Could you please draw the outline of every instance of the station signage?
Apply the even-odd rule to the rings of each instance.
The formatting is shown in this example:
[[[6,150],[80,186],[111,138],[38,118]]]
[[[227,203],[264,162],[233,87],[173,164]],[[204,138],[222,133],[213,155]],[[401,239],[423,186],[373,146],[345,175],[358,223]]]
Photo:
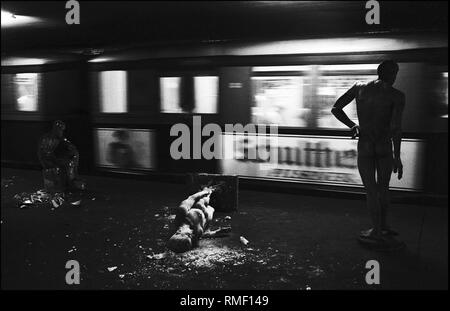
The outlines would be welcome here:
[[[283,135],[263,135],[228,133],[222,133],[222,147],[226,156],[220,161],[221,173],[237,175],[244,177],[305,183],[362,187],[362,183],[357,166],[357,141],[346,137]],[[401,150],[401,156],[404,168],[403,178],[399,181],[396,174],[392,175],[390,185],[391,189],[417,191],[423,189],[424,177],[425,143],[423,140],[411,139],[403,139]]]

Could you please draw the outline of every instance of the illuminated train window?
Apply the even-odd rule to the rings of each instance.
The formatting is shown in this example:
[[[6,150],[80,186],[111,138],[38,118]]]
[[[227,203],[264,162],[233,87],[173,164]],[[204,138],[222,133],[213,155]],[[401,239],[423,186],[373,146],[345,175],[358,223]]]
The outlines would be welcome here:
[[[126,113],[128,108],[127,105],[127,71],[104,71],[99,73],[100,105],[100,112],[105,113]]]
[[[20,73],[14,75],[13,81],[15,92],[16,105],[16,109],[20,111],[37,111],[38,109],[39,75],[36,73]]]
[[[304,96],[303,91],[307,82],[302,77],[288,76],[265,76],[263,77],[252,77],[252,82],[254,105],[252,108],[252,123],[259,124],[282,124],[285,126],[295,126],[302,127],[306,126],[305,118],[303,115],[306,111],[304,105]]]
[[[210,114],[217,113],[218,109],[218,100],[219,78],[216,76],[197,76],[193,77],[160,77],[160,89],[161,111],[163,113],[199,113]]]
[[[252,92],[253,99],[252,108],[252,122],[263,124],[277,124],[288,127],[317,128],[346,128],[331,113],[331,108],[337,99],[349,89],[356,81],[367,82],[377,78],[376,72],[377,64],[344,64],[340,65],[319,65],[297,66],[275,66],[253,67]],[[356,106],[353,101],[343,109],[351,119],[357,121]]]
[[[440,85],[441,89],[439,93],[441,100],[442,106],[445,107],[445,113],[440,117],[445,118],[449,119],[448,118],[448,72],[444,72],[442,73],[441,74],[441,81]]]
[[[347,128],[344,124],[339,121],[330,113],[331,108],[340,96],[353,86],[356,81],[363,82],[368,82],[376,79],[377,75],[334,75],[330,76],[324,75],[318,78],[317,88],[315,95],[315,106],[316,119],[315,125],[319,128]],[[355,101],[353,101],[343,109],[351,120],[356,123],[358,123],[356,107]]]
[[[203,113],[208,114],[217,113],[218,109],[218,100],[219,78],[216,76],[195,76],[194,79],[194,86],[195,106],[193,112],[198,113]]]
[[[161,108],[161,112],[166,113],[184,113],[183,109],[181,106],[180,96],[181,84],[181,77],[160,77],[160,88]]]

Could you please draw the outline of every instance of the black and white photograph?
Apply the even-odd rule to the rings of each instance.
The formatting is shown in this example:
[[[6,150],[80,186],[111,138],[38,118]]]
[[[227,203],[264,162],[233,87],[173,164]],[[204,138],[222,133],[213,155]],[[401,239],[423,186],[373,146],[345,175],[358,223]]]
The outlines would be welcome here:
[[[1,1],[1,288],[3,292],[44,291],[146,292],[171,310],[231,310],[235,309],[282,310],[281,301],[331,291],[448,291],[448,1],[81,1]]]

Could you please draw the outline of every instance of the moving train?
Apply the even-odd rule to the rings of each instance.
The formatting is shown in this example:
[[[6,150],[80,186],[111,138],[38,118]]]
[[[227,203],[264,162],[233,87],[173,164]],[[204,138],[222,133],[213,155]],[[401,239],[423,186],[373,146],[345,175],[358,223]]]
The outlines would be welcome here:
[[[348,130],[331,115],[330,110],[336,99],[357,81],[375,80],[377,66],[382,60],[393,59],[399,63],[400,69],[395,86],[407,95],[403,119],[404,140],[402,150],[405,172],[403,180],[392,179],[391,186],[394,190],[447,196],[448,175],[448,37],[432,34],[367,34],[359,37],[319,38],[266,42],[206,42],[181,46],[147,47],[109,51],[90,51],[63,57],[49,53],[2,57],[2,96],[1,101],[2,123],[2,166],[39,167],[36,151],[38,138],[51,127],[51,122],[59,118],[67,123],[67,136],[78,147],[80,154],[80,169],[82,173],[105,172],[146,176],[180,176],[185,173],[200,172],[240,175],[245,181],[336,191],[359,191],[362,187],[356,164],[356,140],[351,139]],[[232,156],[221,159],[172,159],[169,147],[177,137],[169,133],[174,124],[185,124],[190,128],[195,127],[193,116],[200,116],[203,124],[215,123],[221,127],[221,149]],[[277,135],[265,133],[249,134],[241,131],[226,132],[225,124],[277,125]],[[247,156],[253,150],[273,151],[275,156],[254,160]],[[354,101],[344,109],[350,117],[357,120]]]

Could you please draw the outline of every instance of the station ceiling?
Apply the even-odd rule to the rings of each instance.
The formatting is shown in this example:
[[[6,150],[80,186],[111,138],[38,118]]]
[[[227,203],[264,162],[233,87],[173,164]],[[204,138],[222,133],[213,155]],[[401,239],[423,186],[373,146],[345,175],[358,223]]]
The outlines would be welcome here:
[[[163,45],[171,43],[228,41],[277,40],[311,37],[325,37],[378,32],[408,32],[433,31],[447,32],[448,22],[448,3],[436,1],[379,1],[381,9],[381,25],[367,25],[365,21],[366,1],[168,1],[135,2],[131,1],[80,1],[80,25],[69,25],[65,24],[66,1],[1,1],[1,9],[17,16],[26,16],[34,18],[34,22],[22,26],[12,27],[1,26],[2,57],[21,51],[45,50],[52,51],[79,52],[88,49],[110,49]]]

